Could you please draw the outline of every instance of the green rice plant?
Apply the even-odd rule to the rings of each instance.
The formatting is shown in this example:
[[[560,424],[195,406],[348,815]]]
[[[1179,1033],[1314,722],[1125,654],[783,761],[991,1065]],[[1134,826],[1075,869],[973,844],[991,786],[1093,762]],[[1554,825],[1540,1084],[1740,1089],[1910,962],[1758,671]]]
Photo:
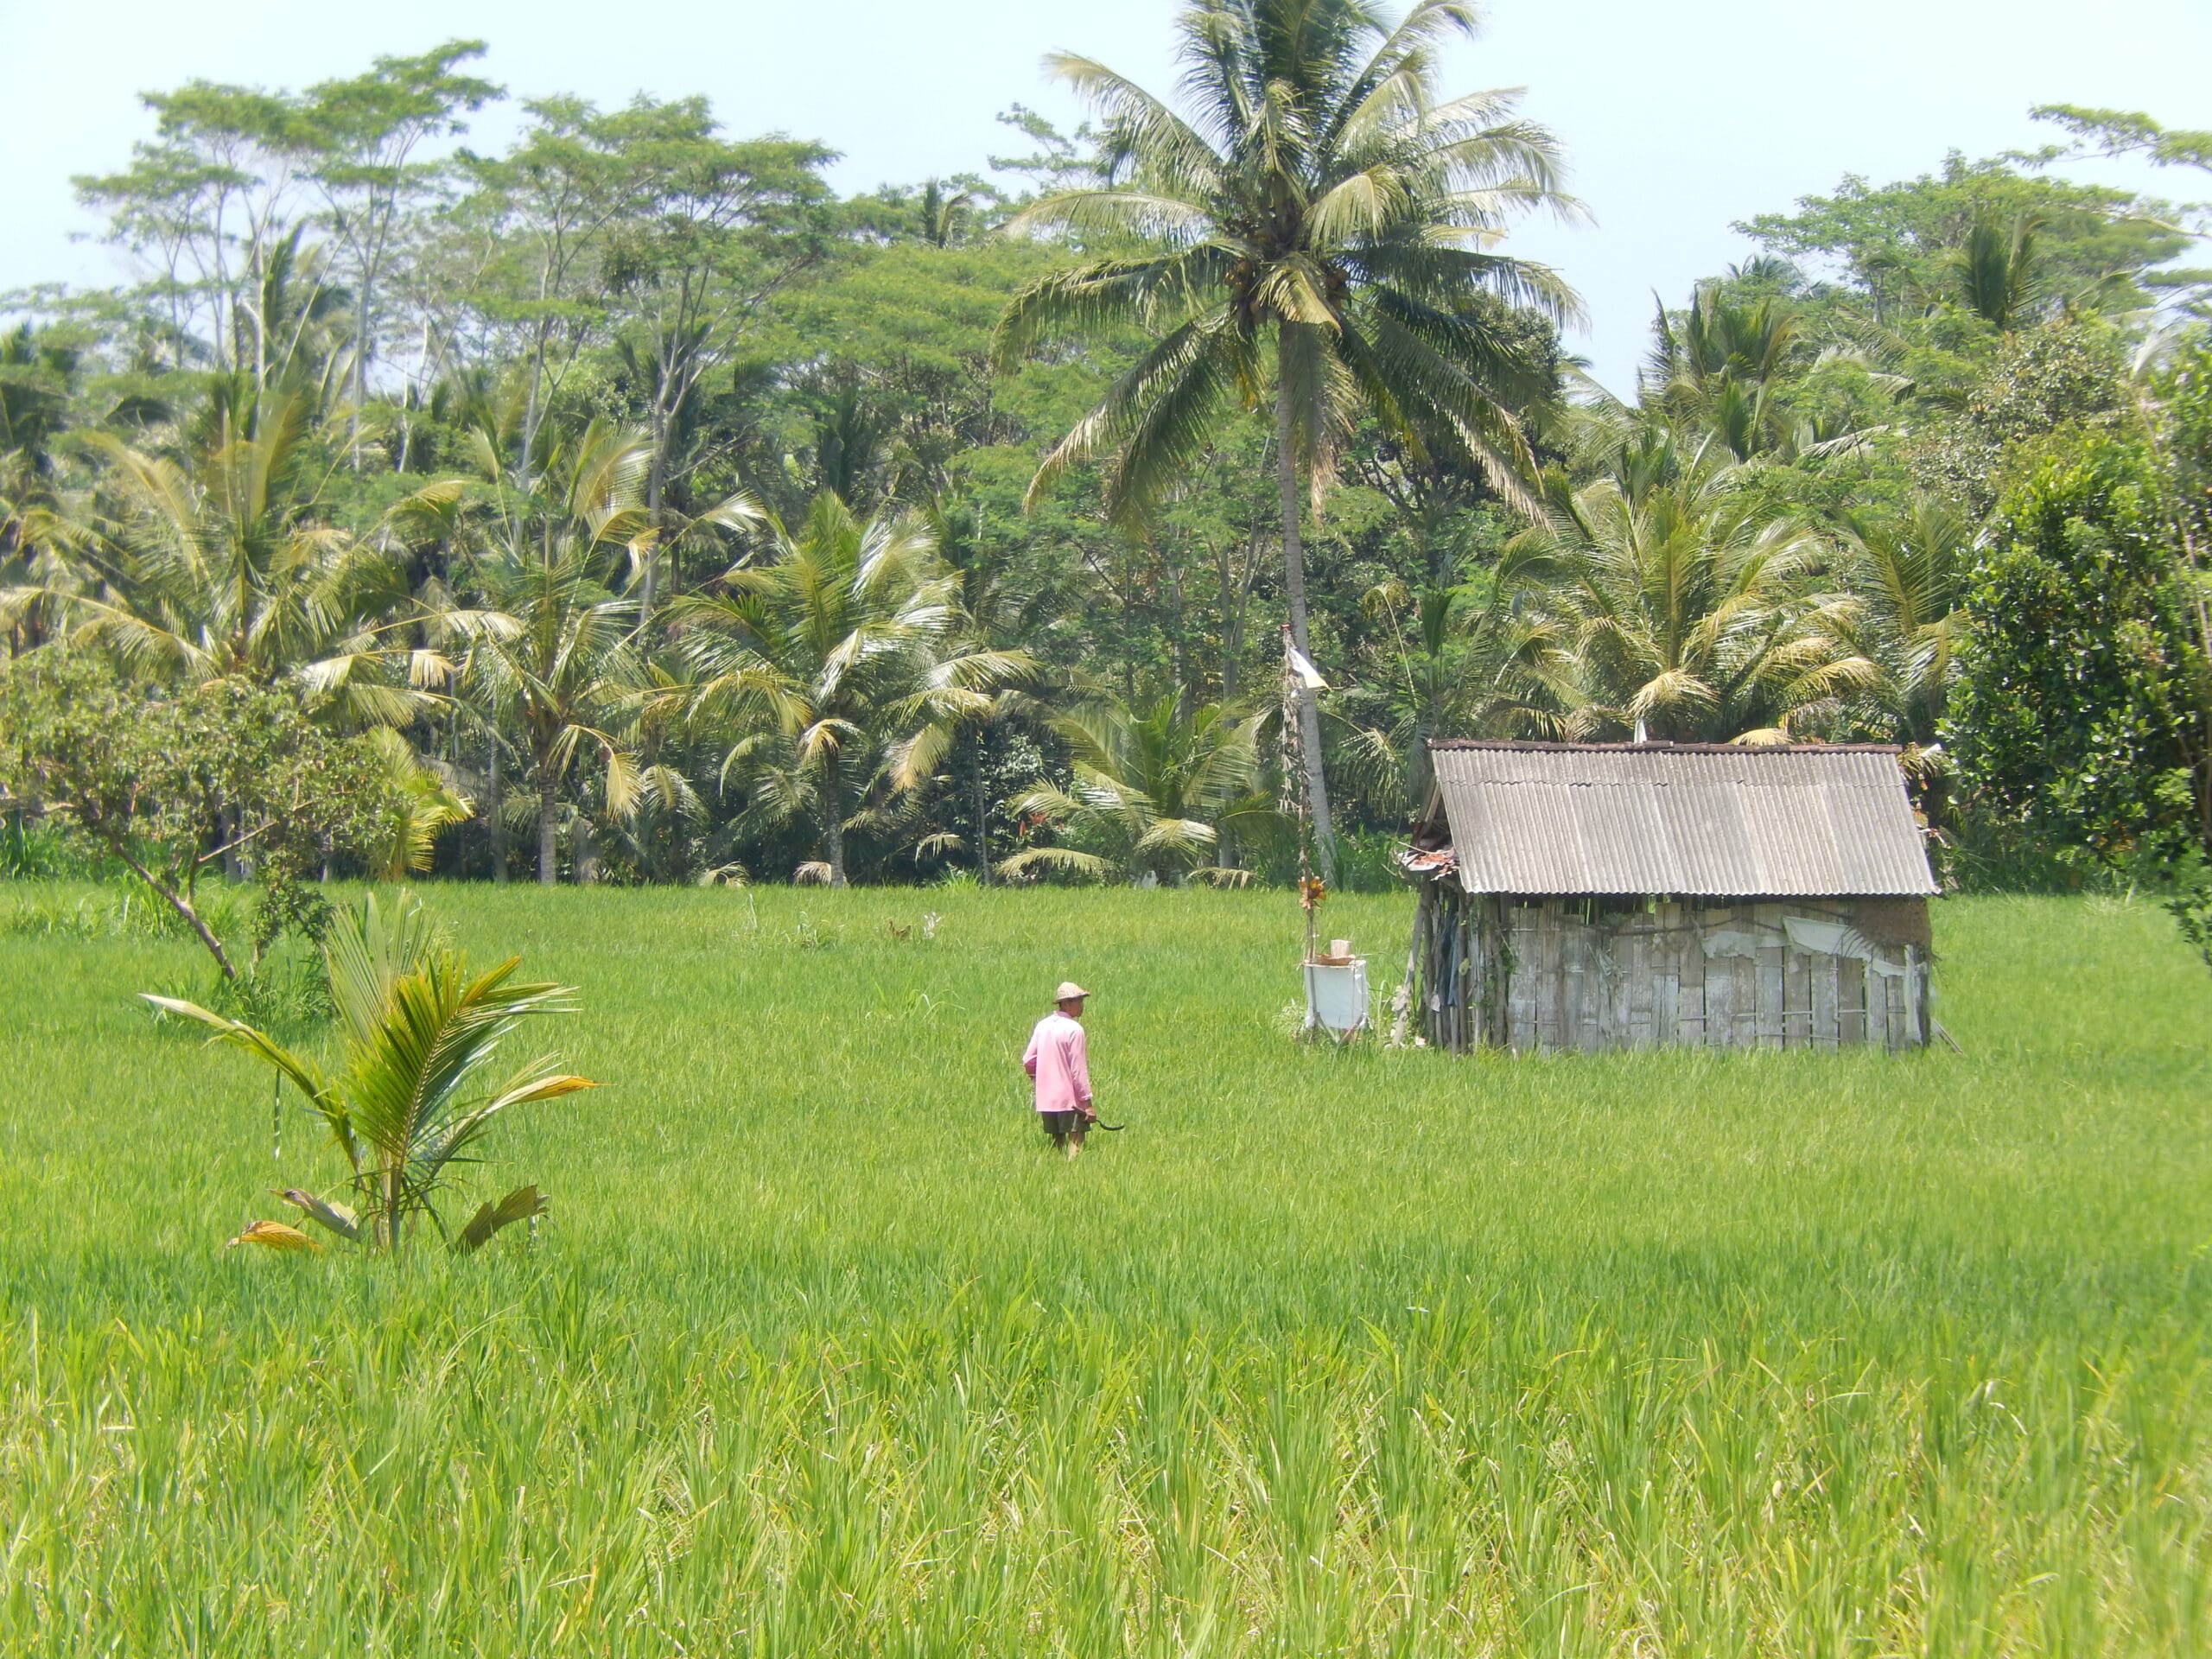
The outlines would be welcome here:
[[[0,1652],[251,1655],[378,1650],[523,1655],[1369,1655],[2189,1656],[2212,1649],[2212,988],[2154,900],[1972,898],[1938,906],[1939,1014],[1965,1053],[1657,1052],[1516,1059],[1287,1041],[1269,1023],[1296,988],[1303,917],[1283,894],[1180,890],[500,889],[436,888],[456,950],[516,951],[590,1001],[563,1045],[619,1111],[517,1116],[477,1149],[489,1194],[538,1177],[562,1194],[531,1250],[283,1258],[221,1248],[260,1186],[317,1187],[328,1152],[291,1135],[270,1159],[267,1067],[229,1045],[189,1057],[130,994],[188,968],[190,943],[147,935],[0,936]],[[1086,1017],[1102,1109],[1131,1127],[1073,1165],[1043,1156],[1018,1055],[1053,985],[1071,976],[1096,991]],[[1410,905],[1357,893],[1331,899],[1329,926],[1376,962],[1402,961]],[[294,1047],[334,1070],[346,1042],[337,1026]],[[791,945],[801,914],[837,949]]]
[[[0,812],[0,880],[41,880],[84,876],[92,873],[98,861],[86,849],[73,843],[60,824],[44,820],[34,822],[22,811]]]
[[[153,894],[134,887],[75,882],[29,881],[0,894],[0,933],[90,939],[123,938],[190,938],[188,927],[175,911]],[[239,931],[245,924],[244,908],[227,894],[210,894],[200,907],[203,917],[218,932]]]

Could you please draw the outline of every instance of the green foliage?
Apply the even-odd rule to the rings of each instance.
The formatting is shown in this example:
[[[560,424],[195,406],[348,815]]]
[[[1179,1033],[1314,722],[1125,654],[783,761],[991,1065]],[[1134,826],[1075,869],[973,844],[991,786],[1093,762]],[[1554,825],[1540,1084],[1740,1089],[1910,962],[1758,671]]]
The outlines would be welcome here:
[[[1957,419],[1936,425],[1913,446],[1912,466],[1922,485],[1960,502],[1977,519],[1992,512],[2005,486],[2006,467],[2021,446],[2037,445],[2048,453],[2094,435],[2115,433],[2125,423],[2128,365],[2123,339],[2107,325],[2061,321],[2012,334],[1968,391]]]
[[[17,654],[62,638],[151,676],[298,683],[330,731],[387,728],[378,753],[410,810],[365,856],[377,868],[503,879],[533,828],[540,880],[678,882],[729,868],[865,880],[932,879],[954,858],[988,873],[1051,833],[1014,805],[1070,759],[1052,718],[1096,701],[1243,708],[1274,680],[1282,624],[1332,685],[1294,708],[1314,847],[1398,827],[1423,788],[1428,736],[1657,734],[1900,739],[1915,746],[1924,805],[1964,849],[2010,833],[1948,811],[1935,736],[1954,674],[1963,550],[2005,489],[2044,462],[2115,436],[2153,444],[2171,548],[2193,570],[2208,540],[2187,342],[2141,339],[2152,300],[2201,302],[2201,274],[2173,269],[2202,215],[2063,176],[2060,163],[2097,153],[2200,170],[2203,137],[2130,111],[2050,107],[2072,146],[1843,188],[1747,226],[1766,251],[1664,308],[1634,407],[1584,381],[1560,343],[1571,290],[1499,245],[1521,211],[1573,214],[1554,140],[1503,92],[1447,96],[1448,55],[1476,27],[1461,0],[1190,0],[1179,15],[1181,79],[1165,99],[1084,59],[1052,60],[1097,118],[1069,134],[1017,105],[1003,118],[1026,153],[971,171],[834,196],[821,143],[730,131],[702,98],[530,99],[496,154],[457,147],[500,90],[474,74],[481,43],[458,40],[291,92],[196,81],[147,98],[154,130],[122,169],[77,182],[145,280],[107,293],[37,289],[0,347],[0,645]],[[851,762],[793,748],[777,697],[699,696],[735,683],[686,618],[724,575],[785,563],[768,521],[798,526],[825,493],[863,520],[925,524],[946,569],[934,679],[875,697]]]
[[[2175,167],[2212,174],[2212,130],[2168,128],[2145,113],[2064,105],[2039,105],[2031,112],[2038,119],[2052,122],[2075,135],[2077,151],[2106,156],[2141,156],[2160,168]],[[2199,321],[2212,321],[2212,271],[2168,268],[2145,272],[2140,279],[2145,287],[2175,296]],[[2195,208],[2193,227],[2201,239],[2207,224],[2202,203]]]
[[[995,692],[1027,674],[1029,658],[959,636],[958,576],[939,557],[932,529],[916,515],[884,512],[864,524],[834,494],[818,497],[797,534],[778,528],[775,559],[728,572],[720,594],[695,596],[681,608],[684,652],[696,676],[690,709],[709,726],[741,734],[728,747],[721,775],[748,788],[753,815],[771,826],[805,823],[818,831],[819,878],[834,887],[847,884],[846,830],[886,818],[931,779],[944,746],[963,721],[985,715]]]
[[[1270,1029],[1296,990],[1300,912],[1284,894],[1189,891],[498,891],[444,888],[438,905],[474,958],[527,937],[533,974],[588,988],[561,1046],[620,1109],[512,1116],[455,1192],[448,1222],[535,1177],[560,1198],[528,1253],[509,1235],[464,1262],[423,1236],[401,1263],[219,1251],[264,1187],[321,1190],[334,1155],[294,1106],[272,1160],[268,1071],[232,1048],[194,1053],[126,995],[191,961],[160,941],[1,938],[0,1159],[0,1535],[22,1541],[0,1595],[0,1649],[30,1658],[180,1647],[260,1658],[356,1650],[366,1629],[395,1650],[602,1658],[693,1652],[1170,1653],[1391,1655],[1616,1654],[1976,1653],[2195,1659],[2211,1612],[2212,1397],[2202,1386],[2212,1211],[2205,975],[2154,904],[1953,899],[1937,914],[1939,1014],[1968,1054],[1656,1053],[1483,1063],[1416,1051],[1306,1049]],[[1014,1057],[1052,985],[1072,972],[1097,992],[1086,1017],[1101,1108],[1129,1128],[1073,1165],[1046,1157]],[[1394,984],[1412,912],[1407,897],[1332,896],[1323,917]],[[835,949],[789,942],[802,910]]]
[[[1955,306],[1996,323],[1984,302],[2017,292],[2025,272],[2012,270],[2018,236],[2030,234],[2042,272],[2041,294],[2087,308],[2118,312],[2138,308],[2150,299],[2139,274],[2183,252],[2190,239],[2171,226],[2171,210],[2121,190],[2035,175],[2006,158],[1972,162],[1954,151],[1940,173],[1879,187],[1850,175],[1832,196],[1805,198],[1795,214],[1764,213],[1735,227],[1773,254],[1831,262],[1854,288],[1871,297],[1878,317],[1894,321],[1936,307]]]
[[[1049,823],[1060,836],[1056,844],[1033,846],[1001,861],[1001,874],[1017,878],[1050,871],[1085,879],[1181,885],[1192,879],[1233,884],[1249,874],[1227,861],[1230,837],[1266,841],[1282,827],[1273,804],[1259,785],[1261,719],[1211,704],[1189,709],[1173,693],[1139,710],[1105,702],[1057,717],[1052,727],[1070,751],[1071,778],[1065,788],[1046,783],[1026,791],[1011,804],[1017,814]]]
[[[2162,517],[2158,471],[2141,448],[2107,440],[2043,460],[2005,495],[1966,594],[1961,678],[1952,696],[1942,731],[1979,810],[2108,859],[2139,859],[2153,868],[2173,865],[2205,842],[2205,733],[2198,693],[2205,671],[2202,645],[2189,626],[2187,592],[2177,582]]]
[[[373,893],[328,937],[324,950],[331,1001],[341,1027],[344,1060],[335,1071],[256,1028],[182,999],[149,994],[143,999],[165,1014],[197,1020],[214,1028],[217,1039],[259,1059],[295,1086],[351,1167],[351,1205],[288,1187],[278,1195],[328,1230],[350,1242],[397,1255],[427,1215],[457,1253],[470,1254],[505,1225],[543,1213],[544,1201],[535,1187],[519,1188],[495,1204],[487,1200],[457,1233],[448,1230],[436,1204],[455,1164],[468,1161],[494,1117],[512,1107],[562,1097],[594,1085],[541,1058],[496,1084],[489,1073],[502,1045],[525,1016],[569,1011],[571,987],[513,982],[518,957],[477,976],[410,893],[381,902]],[[293,1247],[290,1231],[264,1223],[251,1226],[236,1240]]]
[[[1559,529],[1529,532],[1532,543],[1549,549],[1568,574],[1557,603],[1572,632],[1580,675],[1574,728],[1617,739],[1640,734],[1663,741],[1732,741],[1750,734],[1781,731],[1799,711],[1875,687],[1878,671],[1845,643],[1841,606],[1808,598],[1806,582],[1828,554],[1826,541],[1809,524],[1767,514],[1742,486],[1741,469],[1706,450],[1685,458],[1655,451],[1626,458],[1618,474],[1592,482],[1562,502]]]
[[[631,818],[646,790],[632,744],[638,710],[651,678],[640,646],[642,600],[618,594],[613,585],[625,556],[633,575],[651,567],[661,536],[643,496],[652,451],[642,435],[596,420],[562,439],[533,488],[510,486],[493,458],[497,505],[474,573],[476,603],[447,603],[435,619],[438,635],[461,643],[462,690],[499,745],[501,726],[517,730],[529,765],[528,793],[492,802],[493,811],[536,824],[538,880],[548,886],[558,880],[558,833],[564,801],[571,806],[573,863],[580,880],[590,880],[595,827],[575,797],[588,766],[597,772],[601,824]],[[759,518],[749,499],[736,496],[702,516],[701,522],[725,527]]]
[[[1853,603],[1839,620],[1840,634],[1858,654],[1880,670],[1872,694],[1887,724],[1884,735],[1901,744],[1924,747],[1936,741],[1956,666],[1961,593],[1974,556],[1973,524],[1964,513],[1942,498],[1920,495],[1898,513],[1863,513],[1851,522],[1844,568]]]
[[[2209,969],[2212,968],[2212,886],[2200,881],[2178,893],[2166,901],[2166,909],[2175,917],[2183,938],[2198,954]]]
[[[251,925],[255,961],[283,933],[318,937],[329,912],[315,880],[332,859],[358,858],[391,840],[407,811],[385,769],[361,742],[334,736],[311,721],[297,689],[230,677],[173,690],[121,679],[102,658],[48,647],[0,667],[0,786],[71,823],[143,880],[200,938],[226,979],[238,976],[219,938],[195,907],[196,885],[204,866],[229,854],[249,861],[261,885]]]
[[[0,811],[0,880],[34,880],[99,874],[97,856],[89,857],[81,843],[73,843],[62,824],[41,819],[34,822],[24,810]]]
[[[5,895],[8,902],[0,911],[0,931],[20,936],[89,939],[136,938],[191,938],[190,930],[175,909],[151,891],[103,880],[85,889],[86,872],[63,868],[10,879],[21,883]],[[218,937],[239,931],[246,922],[240,907],[220,893],[207,895],[197,907]]]

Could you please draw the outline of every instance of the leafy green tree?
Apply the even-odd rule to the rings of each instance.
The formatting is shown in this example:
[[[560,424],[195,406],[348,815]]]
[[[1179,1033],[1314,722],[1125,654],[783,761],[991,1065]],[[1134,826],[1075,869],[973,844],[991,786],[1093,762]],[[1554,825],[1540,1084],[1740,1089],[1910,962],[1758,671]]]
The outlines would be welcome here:
[[[1771,253],[1840,266],[1847,283],[1883,321],[1902,323],[1960,296],[1963,253],[1980,232],[1992,256],[2006,248],[2016,226],[2033,226],[2034,262],[2049,292],[2118,313],[2139,308],[2151,297],[2139,275],[2183,251],[2189,242],[2162,204],[2145,201],[2126,191],[2028,173],[2011,159],[1970,162],[1955,152],[1940,173],[1877,188],[1858,175],[1847,177],[1832,195],[1805,198],[1793,214],[1764,214],[1734,227]],[[1984,275],[1995,276],[1998,260],[1984,259]],[[1987,292],[2001,294],[2007,283],[1999,280]]]
[[[505,155],[495,158],[463,152],[457,162],[473,188],[441,220],[430,276],[416,302],[435,322],[454,359],[482,365],[472,391],[480,404],[471,424],[512,467],[520,485],[527,490],[542,462],[540,432],[573,373],[593,372],[588,353],[623,317],[606,266],[619,228],[644,207],[633,194],[635,163],[629,149],[652,134],[633,111],[610,114],[580,99],[557,97],[525,101],[527,125]],[[498,400],[480,378],[518,362],[522,385],[511,418],[481,416]]]
[[[746,789],[747,817],[763,829],[806,823],[818,836],[820,878],[838,887],[848,884],[847,834],[874,804],[919,785],[925,770],[910,751],[918,734],[949,730],[976,711],[977,701],[1028,671],[1027,658],[963,637],[957,577],[943,564],[930,526],[917,515],[887,510],[864,524],[835,496],[820,496],[796,535],[778,525],[773,559],[727,572],[715,590],[681,602],[682,645],[695,671],[693,708],[704,722],[738,733],[727,752],[722,778]]]
[[[250,370],[256,388],[266,385],[280,342],[259,302],[276,250],[286,242],[304,209],[302,178],[313,149],[313,136],[296,99],[284,94],[195,79],[172,92],[146,94],[143,100],[156,117],[156,139],[134,145],[131,166],[118,175],[79,176],[73,181],[81,202],[109,215],[109,239],[148,262],[156,273],[136,297],[167,321],[162,335],[168,365],[180,367],[202,361],[220,371]]]
[[[372,859],[409,832],[411,804],[394,785],[391,769],[363,740],[335,737],[310,719],[298,687],[232,677],[169,686],[122,678],[102,657],[48,646],[0,668],[0,785],[12,807],[36,806],[72,823],[155,893],[200,940],[226,981],[238,982],[240,971],[197,904],[197,883],[205,868],[231,854],[245,855],[261,884],[253,930],[254,959],[288,931],[317,936],[328,912],[316,880],[332,858]]]
[[[2106,437],[2047,454],[2008,491],[1988,534],[1988,548],[1966,586],[1961,673],[1941,728],[1976,810],[1996,823],[2018,825],[2048,846],[2083,848],[2102,859],[2173,869],[2212,842],[2205,655],[2192,620],[2191,591],[2172,558],[2162,485],[2153,460],[2141,447]]]
[[[1226,833],[1265,833],[1281,824],[1274,805],[1259,785],[1261,715],[1243,715],[1213,703],[1185,710],[1181,696],[1171,692],[1149,707],[1134,710],[1109,701],[1071,711],[1051,722],[1072,754],[1069,785],[1040,785],[1013,803],[1016,812],[1051,822],[1062,838],[1058,844],[1028,848],[1001,861],[1001,874],[1018,878],[1047,868],[1092,880],[1120,879],[1141,886],[1242,880],[1247,874],[1217,862]]]
[[[496,1203],[486,1201],[458,1231],[448,1231],[436,1204],[458,1164],[468,1162],[496,1118],[512,1108],[560,1098],[595,1085],[542,1057],[495,1084],[490,1073],[506,1039],[525,1018],[572,1010],[573,987],[516,982],[517,957],[478,976],[408,893],[388,904],[372,893],[359,915],[333,931],[325,950],[330,989],[341,1030],[344,1060],[335,1072],[257,1029],[180,999],[147,995],[155,1008],[213,1027],[217,1040],[244,1050],[294,1084],[349,1164],[351,1203],[288,1188],[279,1195],[335,1236],[397,1255],[405,1248],[419,1217],[428,1216],[457,1253],[472,1253],[505,1226],[543,1214],[547,1203],[534,1185],[518,1188]],[[282,1249],[309,1248],[305,1234],[264,1221],[234,1239]]]
[[[617,345],[644,404],[652,446],[645,504],[657,522],[664,506],[678,428],[703,378],[730,359],[771,299],[818,261],[822,253],[812,216],[828,193],[819,174],[830,153],[817,145],[777,138],[734,142],[721,138],[703,99],[659,104],[643,99],[599,123],[600,139],[621,160],[614,186],[629,207],[608,232],[601,278],[625,308]],[[649,551],[638,596],[641,620],[649,623],[657,601],[658,569]]]
[[[1009,361],[1050,335],[1117,323],[1160,331],[1158,341],[1045,460],[1037,488],[1084,459],[1109,456],[1108,492],[1117,513],[1139,514],[1185,470],[1228,407],[1257,404],[1272,378],[1285,586],[1294,644],[1310,654],[1300,501],[1320,495],[1353,419],[1362,412],[1415,443],[1442,448],[1481,471],[1501,493],[1532,506],[1528,448],[1508,399],[1529,378],[1527,358],[1474,302],[1486,292],[1565,315],[1574,301],[1554,273],[1488,250],[1510,212],[1560,198],[1555,148],[1547,131],[1510,117],[1511,98],[1491,92],[1440,101],[1435,92],[1440,48],[1475,28],[1475,8],[1459,0],[1422,0],[1393,28],[1365,0],[1191,0],[1181,13],[1186,114],[1091,60],[1064,54],[1052,64],[1106,118],[1103,146],[1128,181],[1050,194],[1015,222],[1072,232],[1101,255],[1032,284],[1011,306],[1001,329],[1001,356]],[[1325,871],[1334,855],[1317,704],[1300,693],[1307,798]]]
[[[2075,151],[2107,157],[2141,156],[2160,168],[2177,167],[2212,175],[2212,130],[2168,128],[2145,113],[2065,105],[2036,106],[2031,112],[2037,119],[2056,124],[2075,136]],[[2146,270],[2140,278],[2144,287],[2180,296],[2183,305],[2201,321],[2212,321],[2212,270],[2166,269]],[[2212,223],[2201,204],[2188,219],[2173,219],[2162,228],[2183,228],[2202,239]],[[2055,155],[2038,159],[2061,159]]]
[[[2069,432],[2072,441],[2116,435],[2128,423],[2127,355],[2120,334],[2102,321],[2058,320],[2007,335],[1989,363],[1967,387],[1961,407],[1929,423],[1909,451],[1912,471],[1923,488],[1957,499],[1976,520],[1990,512],[2004,486],[2011,458],[2044,443],[2056,432]]]
[[[53,547],[65,526],[59,463],[53,444],[67,428],[70,393],[79,373],[82,354],[60,330],[23,325],[0,338],[0,628],[5,628],[10,656],[35,646],[50,635],[54,623],[55,601],[7,598],[10,594],[26,590],[49,594],[73,590],[74,583]]]
[[[483,55],[481,41],[451,41],[417,57],[379,56],[366,74],[313,86],[302,102],[298,119],[312,158],[308,172],[324,204],[327,228],[350,280],[353,321],[348,425],[354,470],[361,469],[361,421],[383,321],[383,283],[410,207],[423,199],[437,177],[438,165],[418,158],[424,143],[465,130],[462,116],[505,94],[492,82],[455,73],[456,66]]]

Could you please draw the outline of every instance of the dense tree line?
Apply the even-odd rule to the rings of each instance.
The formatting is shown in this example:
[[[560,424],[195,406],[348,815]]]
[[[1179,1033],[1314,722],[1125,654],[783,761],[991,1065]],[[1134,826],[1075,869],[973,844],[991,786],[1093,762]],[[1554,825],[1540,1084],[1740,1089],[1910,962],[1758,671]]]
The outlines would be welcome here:
[[[2069,155],[2139,152],[2187,177],[2212,167],[2212,139],[2117,111],[2049,109],[2054,147],[1816,198],[1738,226],[1763,251],[1662,308],[1633,399],[1596,387],[1560,343],[1578,302],[1560,274],[1510,257],[1510,227],[1523,212],[1574,213],[1556,140],[1496,95],[1440,86],[1436,53],[1472,18],[1446,0],[1389,19],[1353,1],[1192,0],[1182,92],[1165,101],[1087,60],[1054,65],[1096,108],[1096,124],[1064,134],[1017,105],[1010,147],[969,175],[841,197],[819,143],[730,137],[704,101],[533,99],[504,154],[469,148],[468,118],[500,98],[465,41],[294,93],[197,82],[146,99],[154,130],[119,172],[77,181],[139,280],[108,291],[19,294],[0,355],[0,623],[11,659],[99,658],[105,706],[220,683],[283,688],[324,735],[372,740],[395,801],[380,830],[325,847],[333,868],[410,856],[448,875],[507,880],[1237,879],[1287,870],[1299,819],[1346,880],[1381,880],[1437,734],[1666,741],[1878,740],[1903,744],[1933,829],[1961,872],[2011,873],[2070,856],[2187,874],[2212,843],[2206,308],[2190,211],[2066,179]],[[1331,689],[1283,688],[1287,638]],[[27,771],[8,782],[17,823],[46,806]]]

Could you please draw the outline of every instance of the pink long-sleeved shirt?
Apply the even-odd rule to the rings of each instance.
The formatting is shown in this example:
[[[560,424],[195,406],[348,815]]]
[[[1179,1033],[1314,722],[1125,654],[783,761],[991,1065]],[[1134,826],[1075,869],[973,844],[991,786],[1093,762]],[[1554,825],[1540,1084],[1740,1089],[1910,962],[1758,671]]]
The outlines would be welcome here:
[[[1022,1060],[1025,1071],[1034,1079],[1036,1109],[1041,1112],[1087,1110],[1093,1093],[1088,1075],[1085,1033],[1080,1023],[1055,1009],[1037,1023]]]

